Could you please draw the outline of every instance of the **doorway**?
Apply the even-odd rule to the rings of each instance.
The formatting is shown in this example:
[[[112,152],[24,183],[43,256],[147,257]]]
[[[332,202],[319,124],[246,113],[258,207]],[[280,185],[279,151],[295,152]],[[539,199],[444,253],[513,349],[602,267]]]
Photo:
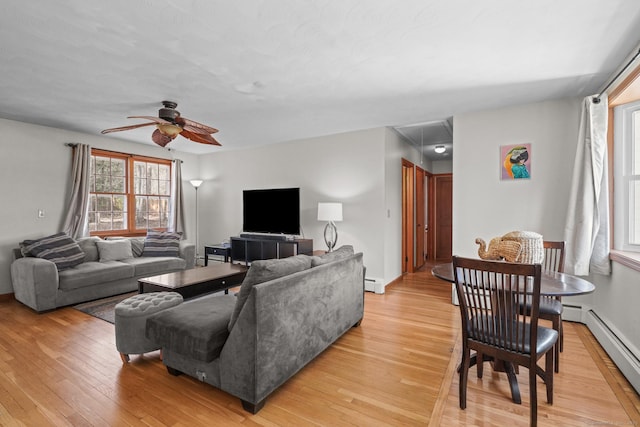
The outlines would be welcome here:
[[[429,247],[433,249],[433,260],[440,261],[451,261],[452,255],[452,174],[438,174],[431,176],[430,182],[429,203],[430,216],[429,214],[429,229],[433,231],[429,233],[431,241]]]
[[[402,273],[412,273],[414,270],[414,235],[415,231],[414,224],[415,224],[414,217],[415,207],[414,186],[415,182],[414,175],[414,164],[405,159],[402,159],[402,259],[401,263],[402,267]]]
[[[402,158],[402,273],[411,273],[422,267],[427,260],[440,261],[452,261],[452,173],[432,174]]]
[[[419,166],[416,166],[415,173],[415,270],[419,270],[424,264],[426,260],[425,236],[427,230],[426,223],[427,217],[425,188],[429,188],[426,186],[427,172]]]

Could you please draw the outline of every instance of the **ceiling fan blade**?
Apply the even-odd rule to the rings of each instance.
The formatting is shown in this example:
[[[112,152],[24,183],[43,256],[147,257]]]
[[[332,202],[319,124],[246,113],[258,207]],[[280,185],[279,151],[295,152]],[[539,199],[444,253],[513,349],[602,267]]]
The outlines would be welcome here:
[[[210,135],[206,134],[191,132],[185,129],[179,134],[192,141],[204,144],[214,145],[221,146],[221,144],[217,141]]]
[[[150,116],[129,116],[126,118],[138,118],[150,120],[156,124],[172,124],[172,123],[168,121],[158,117]]]
[[[184,128],[191,128],[190,131],[192,132],[210,134],[216,133],[219,131],[216,129],[208,126],[183,117],[177,117],[176,122]]]
[[[171,137],[163,134],[157,129],[152,133],[152,138],[153,142],[162,147],[164,147],[174,139],[176,137]]]
[[[124,131],[138,128],[152,125],[156,124],[152,122],[150,123],[146,123],[133,125],[107,129],[101,131],[102,134],[105,134],[113,132]]]

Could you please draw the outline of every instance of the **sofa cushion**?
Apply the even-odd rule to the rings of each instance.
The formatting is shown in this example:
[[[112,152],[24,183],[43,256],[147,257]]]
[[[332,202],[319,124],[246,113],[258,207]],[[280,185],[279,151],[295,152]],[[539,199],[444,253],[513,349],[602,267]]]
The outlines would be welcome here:
[[[112,281],[134,277],[134,267],[128,264],[116,261],[110,261],[106,262],[85,262],[71,269],[59,272],[59,288],[62,290],[76,289],[97,284],[106,283]]]
[[[186,262],[184,259],[175,257],[137,257],[122,260],[122,262],[133,266],[135,270],[134,272],[134,276],[139,277],[151,276],[177,270],[184,270],[186,267]]]
[[[141,257],[144,249],[144,244],[145,238],[132,237],[114,236],[109,236],[104,239],[107,240],[123,240],[125,239],[131,241],[131,246],[132,252],[134,257]]]
[[[41,258],[54,262],[58,270],[62,271],[73,267],[84,262],[85,254],[76,242],[64,232],[62,232],[34,240],[26,240],[20,243],[24,253],[33,256]]]
[[[85,254],[84,262],[99,261],[99,256],[98,250],[96,242],[102,240],[96,236],[91,237],[87,237],[79,238],[77,242],[81,249]]]
[[[219,356],[229,334],[227,327],[237,298],[231,295],[212,295],[196,299],[152,315],[147,319],[146,328],[146,337],[161,346],[161,347],[202,362],[210,362]]]
[[[344,245],[339,248],[331,252],[328,252],[320,256],[312,256],[312,267],[347,258],[353,255],[354,251],[353,246],[349,245]]]
[[[131,243],[128,239],[119,240],[99,241],[96,243],[100,257],[100,262],[117,261],[133,258]]]
[[[253,261],[244,279],[237,297],[237,301],[228,326],[229,330],[232,329],[252,289],[255,285],[311,268],[311,257],[304,255],[297,255],[291,257],[280,259],[273,259]]]
[[[179,257],[179,246],[182,235],[181,233],[168,232],[164,232],[152,230],[148,230],[144,243],[144,248],[142,256],[149,256],[147,257],[159,256],[163,257],[170,256]]]

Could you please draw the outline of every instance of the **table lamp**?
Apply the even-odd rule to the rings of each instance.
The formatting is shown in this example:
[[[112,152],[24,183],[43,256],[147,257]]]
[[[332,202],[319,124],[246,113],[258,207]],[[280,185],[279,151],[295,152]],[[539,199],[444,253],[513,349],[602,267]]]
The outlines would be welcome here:
[[[324,236],[325,242],[328,248],[328,252],[331,252],[335,246],[338,238],[337,228],[334,222],[343,220],[342,203],[337,203],[334,202],[330,203],[318,203],[318,215],[317,217],[318,221],[328,221],[328,222],[324,230]]]

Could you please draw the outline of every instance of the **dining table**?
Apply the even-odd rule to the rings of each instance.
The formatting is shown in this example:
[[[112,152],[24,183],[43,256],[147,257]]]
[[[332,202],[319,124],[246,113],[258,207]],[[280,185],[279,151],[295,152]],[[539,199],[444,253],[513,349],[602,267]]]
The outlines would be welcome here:
[[[552,297],[573,296],[591,293],[595,290],[595,285],[587,280],[580,277],[565,273],[555,272],[542,272],[540,283],[540,294],[546,296]],[[484,354],[482,362],[487,361],[491,361],[494,371],[504,371],[507,375],[509,381],[513,402],[517,403],[521,403],[521,398],[516,376],[516,372],[513,366],[506,366],[507,364],[500,361],[495,361]],[[452,263],[444,263],[435,265],[432,269],[432,274],[437,278],[451,283],[455,283],[454,271]],[[472,355],[470,366],[472,366],[478,363],[476,355]]]
[[[563,296],[573,296],[591,293],[595,290],[595,285],[587,280],[580,277],[565,273],[555,272],[542,272],[541,277],[540,294],[546,296],[560,297]],[[452,263],[443,263],[435,265],[432,269],[432,274],[439,279],[454,283],[455,281]]]

